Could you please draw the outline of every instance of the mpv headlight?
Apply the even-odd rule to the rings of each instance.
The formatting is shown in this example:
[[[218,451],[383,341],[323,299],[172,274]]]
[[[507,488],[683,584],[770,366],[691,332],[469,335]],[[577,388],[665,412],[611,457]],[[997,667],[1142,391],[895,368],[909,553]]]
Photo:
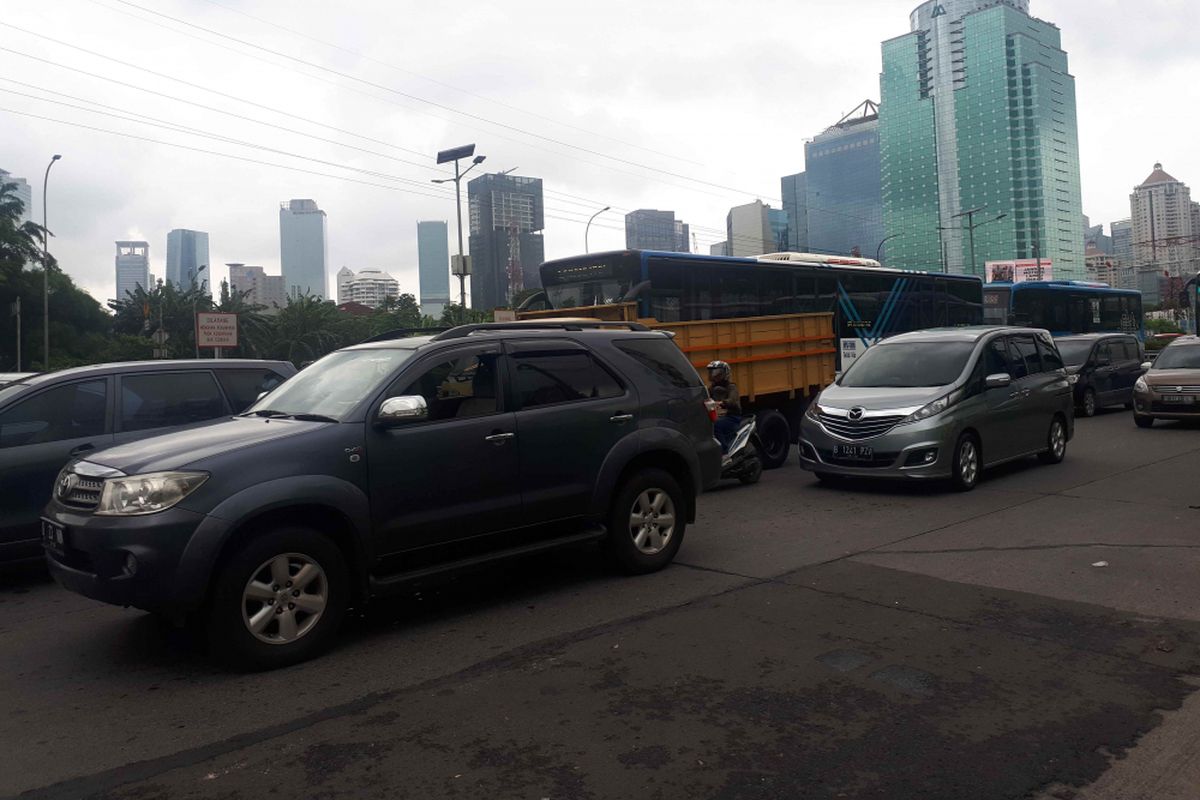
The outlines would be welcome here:
[[[942,413],[962,399],[964,392],[960,389],[951,392],[927,404],[903,420],[900,424],[919,422]]]
[[[805,417],[814,421],[819,421],[819,405],[816,397],[808,405],[805,412]]]
[[[99,505],[94,513],[98,515],[130,516],[156,513],[173,507],[201,485],[208,477],[208,473],[194,472],[160,472],[117,478],[110,478],[105,481]]]

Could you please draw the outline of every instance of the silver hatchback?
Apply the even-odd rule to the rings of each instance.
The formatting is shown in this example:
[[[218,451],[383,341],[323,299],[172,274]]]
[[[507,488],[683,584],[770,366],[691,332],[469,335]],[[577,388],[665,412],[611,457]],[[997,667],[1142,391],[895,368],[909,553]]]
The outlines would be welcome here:
[[[836,382],[822,391],[805,412],[800,435],[800,463],[823,481],[844,476],[949,480],[960,491],[974,488],[983,468],[1037,454],[1046,463],[1061,462],[1074,429],[1073,396],[1062,358],[1046,330],[1006,327],[969,327],[912,332],[892,337],[868,349]]]

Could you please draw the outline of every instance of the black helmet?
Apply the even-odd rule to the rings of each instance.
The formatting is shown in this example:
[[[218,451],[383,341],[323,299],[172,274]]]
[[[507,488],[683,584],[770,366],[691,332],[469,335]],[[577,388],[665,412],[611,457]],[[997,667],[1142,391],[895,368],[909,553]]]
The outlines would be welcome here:
[[[720,360],[715,360],[707,363],[707,369],[711,380],[728,381],[731,375],[731,368],[727,362]]]

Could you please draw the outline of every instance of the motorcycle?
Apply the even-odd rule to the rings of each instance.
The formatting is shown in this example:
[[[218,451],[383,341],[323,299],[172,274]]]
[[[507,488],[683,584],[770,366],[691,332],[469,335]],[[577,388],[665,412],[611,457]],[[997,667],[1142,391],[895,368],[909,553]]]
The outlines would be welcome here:
[[[761,454],[761,443],[757,435],[755,416],[751,414],[742,416],[741,421],[727,452],[722,457],[721,479],[736,479],[747,485],[757,483],[761,477],[763,469]],[[714,401],[709,401],[712,418],[716,419],[716,410],[720,405]]]

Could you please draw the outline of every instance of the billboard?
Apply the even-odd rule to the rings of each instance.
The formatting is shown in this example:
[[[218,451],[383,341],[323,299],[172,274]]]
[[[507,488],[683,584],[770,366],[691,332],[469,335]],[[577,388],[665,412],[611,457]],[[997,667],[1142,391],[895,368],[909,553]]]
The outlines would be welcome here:
[[[238,344],[238,333],[237,314],[233,313],[209,312],[197,312],[196,317],[196,342],[198,347],[219,348],[236,348]]]
[[[1022,259],[1011,261],[986,261],[986,283],[1002,282],[1019,283],[1024,281],[1053,280],[1053,262],[1049,259]]]

